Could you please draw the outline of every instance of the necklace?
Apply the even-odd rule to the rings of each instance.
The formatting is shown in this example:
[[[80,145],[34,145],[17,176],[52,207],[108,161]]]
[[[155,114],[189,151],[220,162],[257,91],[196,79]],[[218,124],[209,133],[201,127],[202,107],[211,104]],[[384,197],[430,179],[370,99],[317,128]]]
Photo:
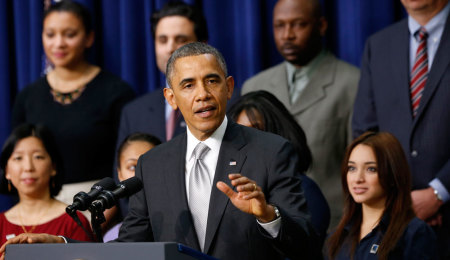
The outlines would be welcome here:
[[[36,222],[37,224],[31,226],[31,229],[29,230],[26,229],[24,224],[23,223],[21,211],[19,206],[18,210],[18,213],[20,224],[21,227],[25,234],[26,233],[33,233],[33,232],[39,224],[41,219],[46,215],[48,211],[52,204],[52,202],[46,209],[43,213],[37,220]]]
[[[85,85],[71,92],[65,93],[60,92],[53,89],[51,91],[56,101],[62,104],[70,104],[82,94],[80,93],[84,91]]]
[[[80,81],[82,84],[74,90],[69,92],[63,92],[59,91],[54,88],[51,87],[51,94],[52,94],[55,101],[64,105],[66,105],[70,104],[80,96],[84,90],[86,86],[86,82],[85,82],[88,76],[90,71],[91,71],[90,66],[87,66],[83,72]],[[55,73],[54,78],[54,83],[57,87],[61,85],[63,85],[62,84],[58,76]]]

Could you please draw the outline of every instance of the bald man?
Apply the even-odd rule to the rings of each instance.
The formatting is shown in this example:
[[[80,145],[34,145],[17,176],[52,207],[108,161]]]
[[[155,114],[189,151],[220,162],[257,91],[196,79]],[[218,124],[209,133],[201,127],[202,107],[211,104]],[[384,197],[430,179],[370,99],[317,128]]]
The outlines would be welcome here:
[[[305,131],[308,143],[313,156],[313,163],[307,174],[315,180],[322,190],[330,206],[331,212],[331,221],[330,228],[336,226],[342,214],[342,191],[340,183],[340,166],[345,149],[351,138],[350,119],[352,112],[352,108],[359,78],[359,70],[355,67],[336,58],[332,53],[323,49],[322,41],[327,29],[327,22],[321,13],[321,7],[318,0],[281,0],[276,3],[273,13],[273,27],[275,43],[279,52],[283,57],[285,61],[256,75],[245,82],[242,90],[242,94],[258,90],[265,90],[275,95],[286,107]]]

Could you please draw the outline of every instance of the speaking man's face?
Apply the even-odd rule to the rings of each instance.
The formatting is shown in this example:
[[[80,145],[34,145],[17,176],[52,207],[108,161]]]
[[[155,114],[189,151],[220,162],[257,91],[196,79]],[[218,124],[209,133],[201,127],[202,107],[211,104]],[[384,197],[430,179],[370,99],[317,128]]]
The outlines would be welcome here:
[[[205,140],[219,127],[223,120],[226,112],[226,103],[232,96],[234,85],[234,81],[231,76],[226,77],[215,57],[210,54],[202,54],[202,55],[183,57],[176,60],[174,64],[174,69],[171,80],[171,88],[164,89],[164,94],[167,100],[174,110],[179,108],[190,130],[195,137],[200,140]]]

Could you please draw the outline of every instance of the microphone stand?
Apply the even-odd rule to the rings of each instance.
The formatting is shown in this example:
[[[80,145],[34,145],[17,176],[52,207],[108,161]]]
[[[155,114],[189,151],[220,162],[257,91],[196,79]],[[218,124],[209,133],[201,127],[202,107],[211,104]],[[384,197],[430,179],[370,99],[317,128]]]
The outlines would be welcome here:
[[[78,226],[80,226],[85,233],[87,235],[93,240],[94,240],[94,236],[93,238],[92,235],[83,225],[76,212],[76,210],[74,211],[68,208],[66,208],[66,211],[69,216],[76,222]]]
[[[103,223],[106,221],[105,217],[103,213],[103,207],[99,207],[98,204],[92,204],[89,208],[90,213],[91,211],[91,222],[93,230],[94,233],[97,239],[97,242],[99,242],[103,243],[103,238],[102,234],[101,225]]]

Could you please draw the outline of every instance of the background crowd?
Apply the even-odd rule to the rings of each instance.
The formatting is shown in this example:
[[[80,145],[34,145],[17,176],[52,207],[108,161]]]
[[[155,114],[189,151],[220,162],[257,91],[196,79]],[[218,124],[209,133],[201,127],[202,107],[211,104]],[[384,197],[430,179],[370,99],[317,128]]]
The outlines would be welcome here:
[[[151,134],[163,141],[168,141],[185,131],[189,119],[184,120],[172,90],[161,90],[173,84],[173,73],[169,68],[165,79],[167,60],[176,49],[190,42],[204,42],[216,47],[224,54],[227,66],[218,61],[225,75],[233,75],[235,84],[229,116],[235,122],[279,135],[292,142],[299,161],[298,168],[315,235],[323,246],[328,231],[330,235],[323,254],[333,259],[368,258],[377,254],[382,258],[431,259],[448,257],[450,236],[449,186],[450,176],[449,131],[450,114],[443,110],[450,93],[449,52],[447,47],[450,42],[449,1],[433,0],[365,3],[294,0],[260,2],[194,2],[189,6],[175,2],[162,7],[163,2],[83,2],[95,14],[92,22],[88,13],[77,5],[65,4],[49,6],[47,1],[37,14],[42,27],[30,26],[27,30],[41,32],[45,55],[36,47],[23,46],[20,36],[8,41],[7,48],[14,44],[15,56],[10,53],[4,80],[4,92],[9,97],[4,108],[4,122],[0,134],[7,136],[11,128],[25,122],[35,124],[44,123],[52,132],[63,163],[63,187],[58,199],[69,203],[75,191],[86,190],[101,177],[112,175],[116,167],[120,175],[123,170],[122,153],[135,132]],[[406,15],[405,19],[365,40],[370,34]],[[6,216],[9,221],[24,199],[19,190],[19,202]],[[231,15],[224,19],[213,10],[230,10]],[[31,57],[24,66],[22,46]],[[20,5],[9,3],[4,8],[15,11]],[[6,24],[9,33],[23,27]],[[3,197],[5,210],[13,202],[7,197]],[[7,171],[2,185],[11,184]],[[110,37],[119,37],[117,44],[111,44]],[[50,205],[55,193],[45,197]],[[229,93],[232,83],[228,77],[226,83]],[[19,2],[34,8],[37,3]],[[391,10],[377,13],[377,7]],[[385,131],[390,133],[369,133],[365,131]],[[108,19],[115,13],[119,18]],[[25,20],[38,19],[32,15]],[[143,147],[135,156],[145,152]],[[8,170],[6,162],[2,170]]]

